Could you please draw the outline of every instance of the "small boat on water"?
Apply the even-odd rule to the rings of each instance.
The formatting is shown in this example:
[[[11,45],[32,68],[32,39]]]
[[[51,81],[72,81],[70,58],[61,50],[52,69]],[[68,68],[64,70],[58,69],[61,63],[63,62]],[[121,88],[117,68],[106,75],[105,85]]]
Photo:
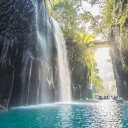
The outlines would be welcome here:
[[[100,100],[109,100],[111,98],[108,96],[98,96],[97,99]]]
[[[121,98],[123,97],[119,97],[119,96],[115,98],[112,99],[116,101],[116,103],[124,103],[123,99]]]
[[[7,108],[1,105],[0,106],[0,110],[7,110]]]
[[[116,103],[124,103],[124,101],[122,100],[116,100]]]

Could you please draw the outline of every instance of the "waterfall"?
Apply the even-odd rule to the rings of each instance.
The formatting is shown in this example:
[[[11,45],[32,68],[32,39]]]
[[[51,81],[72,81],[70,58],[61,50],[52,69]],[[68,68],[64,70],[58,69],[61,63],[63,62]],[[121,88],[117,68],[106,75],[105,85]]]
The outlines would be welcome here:
[[[41,6],[40,4],[40,9],[38,3],[34,6],[36,6],[36,19],[37,35],[37,39],[39,44],[40,44],[42,52],[42,56],[41,73],[41,78],[40,87],[38,88],[38,92],[40,92],[40,102],[43,103],[54,101],[54,100],[56,96],[58,101],[64,102],[71,101],[71,88],[70,75],[68,63],[66,47],[63,35],[60,28],[58,24],[53,18],[49,17],[49,15],[46,15],[47,13],[46,9],[44,9],[45,6],[43,2]],[[52,72],[56,72],[53,69],[53,58],[54,54],[52,52],[53,43],[54,43],[56,50],[56,62],[54,66],[55,66],[57,74]],[[56,77],[57,81],[58,82],[54,82],[54,77]],[[57,84],[59,85],[54,85]]]
[[[55,38],[57,50],[58,59],[57,63],[58,61],[59,75],[59,80],[60,90],[59,88],[60,94],[60,101],[71,101],[71,86],[70,75],[68,61],[67,56],[67,52],[65,43],[63,35],[61,30],[57,22],[53,19],[53,22],[55,31],[54,36],[55,34]]]
[[[0,18],[1,16],[0,25],[0,105],[3,106],[8,107],[25,106],[45,103],[49,103],[61,101],[65,102],[71,100],[71,88],[70,75],[68,63],[67,54],[66,48],[62,32],[58,24],[48,13],[45,5],[44,0],[13,0],[9,1],[1,0],[0,5],[1,5],[0,12]]]
[[[37,36],[37,40],[40,46],[41,60],[41,71],[40,76],[41,74],[40,80],[40,84],[38,90],[38,95],[37,100],[38,98],[38,103],[44,103],[53,101],[52,97],[53,97],[54,94],[53,89],[53,75],[51,65],[52,60],[51,53],[52,55],[51,48],[51,38],[50,40],[51,31],[47,30],[50,28],[51,30],[51,25],[48,18],[47,11],[46,11],[44,3],[40,4],[42,5],[37,5],[40,3],[36,3],[35,8],[36,6],[36,20]]]

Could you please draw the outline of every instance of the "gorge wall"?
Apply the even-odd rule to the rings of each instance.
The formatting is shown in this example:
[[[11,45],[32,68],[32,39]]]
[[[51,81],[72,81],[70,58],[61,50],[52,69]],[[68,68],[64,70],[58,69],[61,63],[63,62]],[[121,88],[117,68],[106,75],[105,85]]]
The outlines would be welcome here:
[[[127,0],[121,1],[123,0],[116,0],[116,2],[114,6],[113,11],[114,11],[113,22],[111,26],[111,32],[109,38],[109,43],[111,48],[111,52],[112,60],[114,71],[117,87],[117,89],[118,95],[122,97],[126,100],[128,100],[128,14],[128,2]]]
[[[0,3],[0,105],[6,107],[6,108],[14,106],[23,106],[44,103],[52,102],[57,101],[67,101],[71,100],[70,83],[70,75],[68,67],[66,48],[64,42],[63,35],[56,22],[49,15],[46,8],[43,0],[1,0]]]

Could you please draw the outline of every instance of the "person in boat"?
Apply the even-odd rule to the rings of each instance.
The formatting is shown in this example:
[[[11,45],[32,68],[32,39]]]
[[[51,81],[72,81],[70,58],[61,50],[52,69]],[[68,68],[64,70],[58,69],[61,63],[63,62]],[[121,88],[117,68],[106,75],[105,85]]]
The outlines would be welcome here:
[[[107,94],[106,98],[109,99],[109,96]]]
[[[117,100],[117,96],[115,96],[114,95],[113,100]]]
[[[118,96],[116,100],[116,103],[124,103],[123,98],[119,96]]]
[[[118,100],[123,100],[122,97],[118,96],[117,99]]]
[[[102,96],[98,96],[98,99],[101,100],[102,100]]]

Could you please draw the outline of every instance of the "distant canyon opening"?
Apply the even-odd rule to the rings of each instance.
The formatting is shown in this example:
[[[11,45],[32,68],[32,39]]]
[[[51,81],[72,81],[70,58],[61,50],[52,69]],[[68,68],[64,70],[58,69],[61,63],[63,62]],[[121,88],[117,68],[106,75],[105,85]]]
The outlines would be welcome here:
[[[102,46],[104,47],[99,47],[96,49],[95,58],[97,64],[97,68],[99,71],[98,75],[100,76],[103,82],[103,87],[104,89],[102,93],[101,94],[97,94],[97,95],[106,96],[117,96],[117,92],[116,81],[114,77],[114,73],[113,68],[112,61],[110,53],[110,49],[109,46]]]

